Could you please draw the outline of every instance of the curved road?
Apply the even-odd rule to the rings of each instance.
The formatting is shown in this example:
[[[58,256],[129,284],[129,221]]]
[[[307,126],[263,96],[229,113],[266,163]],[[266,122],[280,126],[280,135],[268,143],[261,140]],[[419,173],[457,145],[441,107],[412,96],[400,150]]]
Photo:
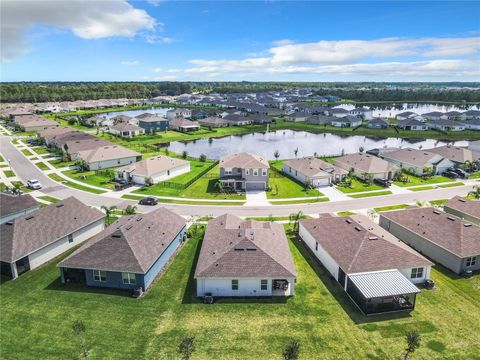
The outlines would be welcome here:
[[[183,216],[198,215],[210,215],[217,216],[228,212],[240,216],[287,216],[300,210],[307,214],[311,214],[354,210],[387,206],[405,203],[413,203],[417,200],[426,201],[452,197],[458,195],[464,196],[475,186],[471,184],[463,186],[423,191],[346,200],[321,203],[299,204],[268,206],[232,206],[210,205],[188,205],[168,203],[157,205],[163,206]],[[109,205],[115,205],[120,208],[124,208],[129,204],[137,205],[140,212],[147,212],[152,210],[156,207],[138,206],[136,201],[111,197],[108,193],[98,195],[71,188],[53,181],[24,156],[10,141],[10,137],[0,136],[0,149],[5,158],[11,160],[11,165],[17,176],[25,182],[29,179],[36,178],[43,184],[42,192],[62,199],[73,195],[85,203],[94,206]]]

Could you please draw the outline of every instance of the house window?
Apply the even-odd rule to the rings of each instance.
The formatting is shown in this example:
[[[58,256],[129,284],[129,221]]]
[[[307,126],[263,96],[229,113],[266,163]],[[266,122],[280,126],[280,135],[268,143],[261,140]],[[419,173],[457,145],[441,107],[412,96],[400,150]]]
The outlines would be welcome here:
[[[262,169],[262,176],[267,176],[267,169]]]
[[[238,290],[238,280],[234,279],[231,282],[231,286],[232,290]]]
[[[477,256],[471,256],[473,257],[468,257],[466,261],[466,267],[470,267],[476,265]]]
[[[71,243],[73,242],[73,234],[69,234],[68,237],[68,242]]]
[[[232,169],[230,168],[225,168],[224,170],[224,174],[227,175],[231,175],[232,173]]]
[[[258,176],[259,172],[258,173],[258,169],[253,169],[253,176]]]
[[[422,267],[418,268],[412,268],[411,273],[411,277],[412,279],[423,278],[423,272],[424,268]]]
[[[106,272],[105,271],[95,270],[94,269],[93,274],[94,281],[102,282],[106,282],[107,278],[106,276]]]
[[[250,174],[250,169],[245,169],[245,174],[248,175]]]
[[[128,284],[132,285],[136,284],[136,277],[134,273],[122,273],[122,278],[123,284]]]
[[[261,290],[267,290],[268,288],[268,280],[264,279],[262,279],[261,282]]]
[[[318,251],[318,244],[316,241],[315,246],[315,250]]]

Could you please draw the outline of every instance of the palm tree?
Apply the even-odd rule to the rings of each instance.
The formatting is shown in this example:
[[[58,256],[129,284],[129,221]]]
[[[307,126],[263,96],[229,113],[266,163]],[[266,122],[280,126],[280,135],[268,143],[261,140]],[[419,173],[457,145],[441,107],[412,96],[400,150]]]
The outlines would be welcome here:
[[[404,359],[407,360],[410,358],[410,354],[414,353],[416,349],[420,348],[420,342],[421,338],[420,334],[416,331],[411,331],[406,334],[407,347],[404,355]]]
[[[468,196],[472,196],[475,199],[480,199],[480,185],[479,187],[478,185],[474,187],[473,190],[468,193]]]
[[[290,214],[289,218],[290,222],[293,226],[293,231],[298,231],[299,224],[299,220],[303,218],[304,216],[303,210],[302,212],[301,210],[296,213]]]
[[[108,206],[102,205],[101,208],[105,213],[106,215],[106,223],[109,224],[110,224],[110,218],[113,213],[117,208],[116,206],[112,205],[113,206]]]
[[[279,151],[277,150],[275,150],[274,155],[274,156],[277,161],[280,155]]]
[[[294,149],[294,154],[296,158],[298,154],[298,147]]]
[[[432,205],[427,201],[416,200],[415,203],[416,206],[419,207],[423,208],[424,207],[429,207]]]
[[[218,192],[222,193],[224,189],[224,185],[223,182],[219,181],[218,180],[215,184],[215,188],[216,188]]]
[[[132,215],[136,213],[137,207],[133,205],[128,205],[124,210],[124,214],[128,215]]]

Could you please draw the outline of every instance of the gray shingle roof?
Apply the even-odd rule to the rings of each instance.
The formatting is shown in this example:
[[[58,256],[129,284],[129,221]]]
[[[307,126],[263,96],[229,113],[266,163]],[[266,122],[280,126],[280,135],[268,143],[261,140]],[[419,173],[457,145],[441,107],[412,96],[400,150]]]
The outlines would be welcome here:
[[[220,160],[219,164],[221,168],[269,168],[269,164],[267,160],[257,155],[251,154],[245,152],[241,152],[243,153],[234,154],[222,157]]]
[[[180,232],[187,222],[182,217],[164,208],[160,208],[149,213],[122,217],[100,233],[96,235],[57,266],[61,267],[137,273],[145,274]]]
[[[104,217],[102,212],[94,208],[89,207],[73,197],[70,197],[57,203],[49,205],[46,207],[24,216],[19,217],[12,221],[1,225],[1,235],[0,260],[11,263],[35,251]]]
[[[281,224],[270,222],[259,222],[252,220],[246,221],[230,214],[226,214],[209,221],[202,245],[195,273],[195,278],[204,277],[286,277],[296,277],[297,275],[284,230]]]
[[[26,194],[18,196],[10,195],[4,193],[0,193],[0,216],[2,217],[17,213],[26,210],[38,207],[39,205],[37,201],[30,195]]]
[[[449,213],[449,208],[468,215],[480,219],[480,200],[468,200],[464,198],[459,196],[455,196],[447,202],[444,206],[445,211]]]

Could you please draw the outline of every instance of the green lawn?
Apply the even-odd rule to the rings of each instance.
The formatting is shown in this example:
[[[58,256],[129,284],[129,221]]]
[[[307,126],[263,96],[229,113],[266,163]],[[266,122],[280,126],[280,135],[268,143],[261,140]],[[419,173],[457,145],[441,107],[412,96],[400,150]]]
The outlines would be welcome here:
[[[348,216],[357,214],[355,212],[347,211],[341,211],[336,214],[339,216]]]
[[[50,153],[46,147],[40,146],[38,147],[33,147],[32,150],[36,152],[38,154],[48,154]]]
[[[95,186],[111,190],[115,189],[115,185],[111,182],[112,178],[107,175],[104,171],[97,171],[99,172],[92,171],[88,171],[80,172],[75,169],[73,170],[64,171],[63,174],[78,181],[83,182],[89,185]]]
[[[4,175],[7,177],[14,177],[15,175],[14,171],[10,170],[3,170]]]
[[[384,188],[378,185],[371,183],[373,184],[367,184],[363,182],[356,178],[351,178],[351,185],[350,187],[346,187],[339,185],[337,187],[338,190],[344,193],[366,192],[369,191],[380,190],[384,189]]]
[[[107,192],[101,190],[92,188],[85,186],[69,181],[54,173],[48,175],[52,180],[63,183],[64,185],[80,190],[97,194],[101,194]]]
[[[469,177],[469,179],[479,179],[480,177],[480,171],[479,171],[472,173]]]
[[[317,198],[301,200],[287,200],[271,202],[270,204],[273,205],[281,205],[296,204],[300,204],[304,203],[305,204],[319,202],[327,202],[330,200],[326,197],[321,197]]]
[[[404,209],[408,207],[410,205],[404,204],[399,204],[397,205],[391,205],[393,206],[378,207],[373,209],[377,212],[383,212],[387,211]]]
[[[1,154],[0,156],[0,162],[5,162],[5,160],[3,156]]]
[[[2,192],[6,190],[7,188],[6,184],[2,182],[0,182],[0,191]]]
[[[212,305],[206,305],[195,299],[193,276],[201,240],[197,237],[189,240],[181,249],[167,270],[153,285],[144,298],[137,300],[115,290],[99,290],[72,285],[62,285],[59,280],[58,259],[45,266],[22,275],[18,280],[5,282],[1,286],[2,326],[0,330],[3,358],[42,359],[52,358],[69,359],[80,357],[81,351],[78,340],[71,330],[71,323],[77,319],[84,322],[86,327],[85,339],[92,359],[129,359],[133,358],[180,359],[177,348],[182,336],[195,336],[196,350],[191,359],[281,359],[282,348],[292,339],[299,339],[301,346],[300,359],[398,359],[405,349],[405,332],[413,330],[419,331],[422,337],[420,347],[412,357],[416,359],[477,359],[480,347],[477,337],[480,330],[480,276],[465,280],[438,266],[431,270],[438,291],[423,291],[417,296],[416,309],[413,313],[365,317],[358,312],[341,288],[309,254],[295,238],[291,237],[290,246],[298,274],[295,297],[287,300],[275,299],[230,299],[218,300]]]
[[[432,190],[436,188],[432,186],[424,186],[422,187],[410,188],[409,190],[417,192],[419,191]]]
[[[247,199],[246,198],[245,194],[227,193],[219,193],[215,185],[218,181],[219,173],[219,166],[217,165],[196,181],[186,189],[162,187],[162,186],[158,184],[145,188],[134,191],[134,193],[148,195],[167,196],[184,198],[205,199],[216,199],[239,200]]]
[[[304,185],[287,176],[280,174],[271,172],[269,180],[270,189],[267,193],[267,198],[270,199],[297,198],[307,197],[324,196],[321,192],[316,189],[312,189],[306,190]]]
[[[435,200],[429,201],[430,204],[436,206],[440,206],[444,207],[442,206],[450,199],[437,199],[439,200]]]
[[[454,183],[440,184],[439,187],[443,188],[454,187],[466,185],[464,183],[460,182],[456,182]]]
[[[34,164],[39,168],[44,171],[49,170],[49,168],[45,163],[41,162],[38,162]]]
[[[21,151],[24,155],[29,156],[34,154],[28,149],[22,149]]]
[[[21,181],[11,181],[11,184],[19,186],[20,190],[24,193],[27,193],[33,191],[33,190],[25,186],[23,182]]]
[[[74,165],[76,163],[72,161],[64,162],[63,160],[59,159],[55,160],[53,160],[47,161],[56,168],[61,168]]]
[[[373,192],[369,192],[361,194],[357,194],[349,195],[349,197],[354,198],[359,198],[370,197],[387,195],[392,194],[392,192],[388,190],[384,190],[384,191]]]
[[[212,166],[212,162],[203,162],[196,160],[190,160],[190,172],[182,174],[178,176],[168,180],[168,182],[171,182],[181,184],[186,184],[208,168],[210,166]]]
[[[401,187],[406,187],[422,185],[427,185],[455,181],[453,180],[448,178],[440,175],[434,176],[430,178],[421,178],[421,177],[408,174],[401,175],[405,177],[409,180],[407,182],[399,181],[394,181],[394,184]]]
[[[40,196],[38,197],[39,199],[47,201],[51,203],[56,203],[62,200],[59,199],[51,196],[44,195],[46,196]]]

